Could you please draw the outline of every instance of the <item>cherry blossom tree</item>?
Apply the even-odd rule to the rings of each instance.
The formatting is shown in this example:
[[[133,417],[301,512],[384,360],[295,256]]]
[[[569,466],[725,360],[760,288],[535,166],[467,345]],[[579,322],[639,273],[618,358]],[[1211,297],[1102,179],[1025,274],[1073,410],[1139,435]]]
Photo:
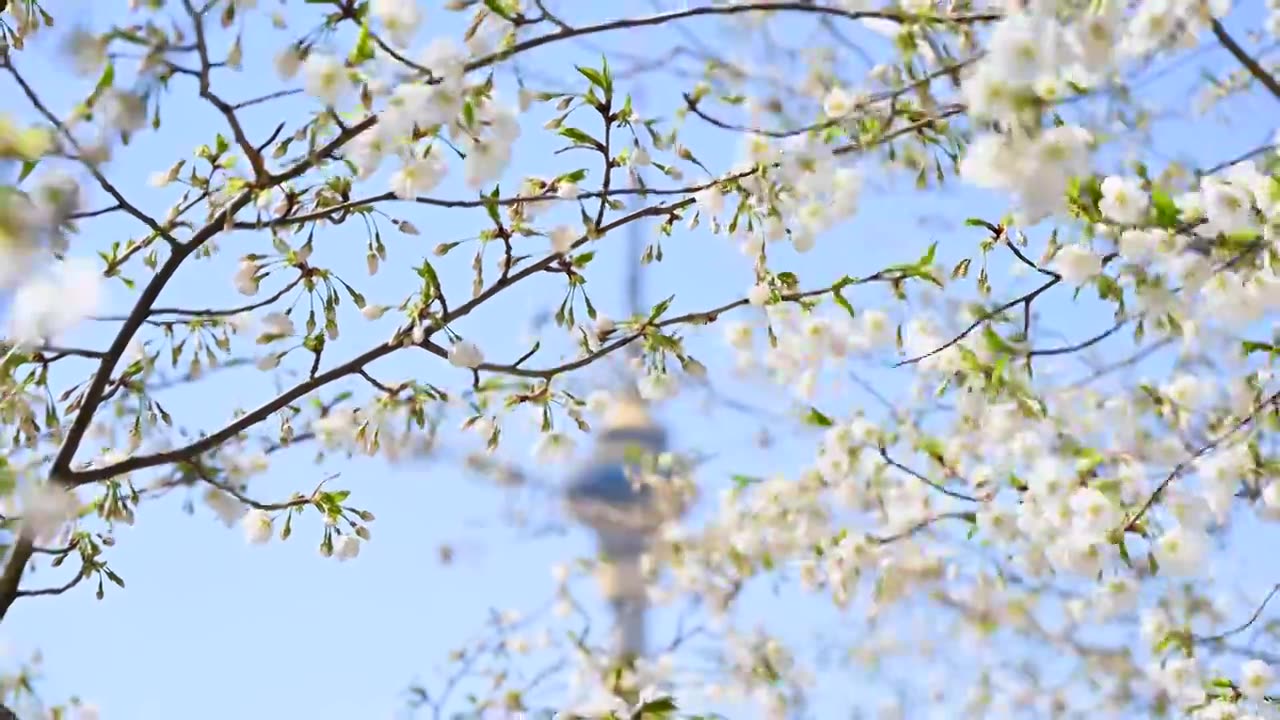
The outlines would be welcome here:
[[[0,373],[0,622],[15,605],[67,593],[110,593],[130,572],[112,563],[117,530],[157,497],[188,493],[250,543],[315,542],[323,556],[353,561],[377,533],[358,481],[325,471],[332,457],[409,461],[470,440],[480,448],[465,464],[522,491],[549,477],[619,400],[599,383],[599,367],[623,367],[646,402],[722,399],[770,428],[764,440],[804,450],[804,465],[719,476],[664,454],[635,479],[698,497],[698,511],[665,527],[644,563],[650,596],[680,613],[675,632],[644,658],[614,658],[580,597],[608,559],[565,559],[546,607],[522,616],[497,612],[472,645],[454,652],[443,680],[413,686],[409,705],[430,717],[543,710],[616,717],[829,715],[833,703],[892,717],[1280,717],[1272,687],[1280,640],[1266,608],[1280,586],[1247,551],[1274,538],[1280,507],[1275,319],[1280,306],[1280,165],[1271,118],[1280,99],[1280,4],[1216,0],[707,0],[676,5],[535,0],[132,0],[83,19],[45,0],[0,0],[0,161],[0,280],[7,316]],[[654,232],[634,254],[659,302],[633,315],[602,302],[627,232],[641,222]],[[822,619],[816,645],[781,638],[750,598],[787,591]],[[528,345],[515,352],[480,339],[531,303],[552,308]],[[318,476],[284,495],[263,490],[278,455],[312,452]],[[697,278],[746,260],[738,294],[700,305]],[[664,274],[694,233],[710,236],[715,266]],[[174,105],[202,107],[222,128],[210,138],[164,121]],[[165,404],[171,389],[200,390],[210,406],[182,417]],[[23,703],[36,687],[26,668],[0,686],[5,704]],[[406,354],[441,371],[389,378],[381,368]],[[50,717],[97,717],[91,705],[43,703]],[[161,135],[187,149],[162,159],[139,150]],[[750,440],[726,433],[697,450],[729,454]],[[888,689],[871,701],[846,690],[853,676]],[[868,213],[892,218],[892,231],[856,232]],[[127,237],[96,231],[105,220],[128,222]],[[443,213],[468,234],[441,238]]]

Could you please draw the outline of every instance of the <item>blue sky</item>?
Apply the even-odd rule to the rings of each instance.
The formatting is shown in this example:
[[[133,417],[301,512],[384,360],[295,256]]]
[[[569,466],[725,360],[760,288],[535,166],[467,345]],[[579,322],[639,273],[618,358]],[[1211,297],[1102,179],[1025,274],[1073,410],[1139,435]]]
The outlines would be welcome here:
[[[493,608],[536,611],[552,594],[551,564],[590,551],[589,538],[580,531],[538,538],[503,521],[504,496],[457,468],[456,454],[469,446],[451,421],[444,429],[445,457],[390,466],[380,461],[329,458],[318,468],[308,447],[277,458],[269,475],[252,486],[256,497],[279,500],[336,472],[334,486],[352,490],[352,502],[377,514],[372,538],[356,561],[342,564],[318,556],[319,524],[313,516],[296,525],[293,539],[261,547],[247,546],[238,529],[225,530],[198,501],[194,517],[183,513],[178,495],[141,507],[136,527],[120,529],[109,559],[129,585],[96,602],[88,585],[62,597],[20,601],[0,630],[12,658],[38,648],[45,654],[43,690],[51,700],[74,693],[101,707],[104,720],[306,717],[316,720],[391,717],[403,708],[405,688],[415,679],[439,687],[438,663],[483,626]],[[827,235],[810,255],[787,254],[781,262],[813,287],[917,258],[935,240],[943,262],[967,256],[979,239],[963,218],[998,215],[1001,206],[988,196],[968,191],[921,195],[904,179],[868,193],[858,218]],[[316,260],[347,275],[372,302],[395,304],[410,286],[413,266],[437,243],[468,237],[484,226],[484,213],[399,204],[389,212],[420,227],[422,236],[384,235],[391,256],[374,283],[365,278],[363,232],[347,224],[318,234]],[[700,473],[710,496],[735,472],[792,471],[807,460],[811,439],[784,434],[780,445],[761,451],[748,440],[765,421],[722,409],[705,413],[690,399],[667,408],[664,415],[680,445],[721,454]],[[699,230],[679,230],[664,246],[667,260],[647,273],[647,295],[654,300],[675,292],[675,312],[710,308],[741,296],[751,284],[750,264],[729,240]],[[195,99],[191,84],[180,78],[163,111],[163,129],[119,150],[109,173],[125,194],[153,213],[163,213],[173,193],[148,188],[146,178],[224,129],[215,113]],[[234,369],[166,395],[165,405],[182,426],[198,431],[219,427],[235,407],[251,406],[275,393],[269,377],[251,369]],[[495,359],[518,357],[529,318],[559,301],[554,284],[530,282],[454,328]],[[1245,110],[1230,131],[1210,119],[1171,125],[1158,148],[1214,161],[1251,148],[1269,137],[1274,108],[1268,97],[1235,104]],[[160,304],[209,307],[241,304],[230,282],[238,256],[271,247],[266,236],[240,233],[218,239],[222,256],[182,271]],[[761,586],[739,613],[803,642],[837,618],[831,610]],[[64,113],[92,85],[92,78],[74,82],[48,36],[15,59],[54,110]],[[226,97],[239,101],[277,88],[267,51],[280,45],[261,17],[246,35],[246,72],[220,78]],[[530,120],[503,187],[525,174],[563,172],[576,168],[572,156],[552,156],[557,146]],[[424,353],[401,353],[369,369],[392,381],[411,377],[455,389],[465,385],[467,375]],[[608,239],[589,289],[602,312],[623,315],[621,238]],[[728,169],[739,140],[691,121],[682,136],[710,168]],[[383,339],[397,321],[389,315],[379,324],[346,321],[328,359],[339,362]],[[577,84],[571,62],[593,63],[593,50],[552,45],[525,58],[543,74]],[[677,37],[661,29],[596,37],[597,46],[651,56]],[[250,137],[264,138],[281,118],[299,118],[311,103],[291,98],[244,114]],[[88,225],[73,247],[95,248],[140,232],[135,222],[110,214]],[[449,294],[462,297],[470,285],[468,252],[436,262]],[[668,113],[683,86],[660,78],[648,81],[641,112]],[[529,431],[509,422],[504,454],[531,467]],[[904,391],[908,373],[875,366],[858,369],[892,396]],[[789,400],[761,387],[726,382],[722,389],[784,411]],[[1088,336],[1106,319],[1072,314],[1051,323],[1068,337]],[[714,326],[692,345],[712,370],[727,360]],[[432,6],[425,35],[460,34],[456,19]],[[1156,84],[1155,97],[1178,98],[1192,71]],[[105,346],[104,327],[85,326],[71,339],[82,345]],[[126,18],[104,7],[86,10],[83,20],[99,27]],[[453,198],[472,197],[455,175],[432,195]],[[553,505],[540,501],[521,503],[539,521],[556,520]],[[650,632],[656,643],[669,637],[673,621],[668,611]],[[861,291],[849,297],[856,305],[884,303],[883,295]],[[26,578],[29,584],[53,584],[60,571],[43,570]],[[648,3],[624,2],[608,15],[648,12]],[[446,568],[437,561],[438,546],[456,547],[456,561]],[[125,311],[128,294],[115,287],[108,312]],[[535,475],[556,482],[566,468],[535,468]],[[1225,68],[1225,53],[1202,57],[1203,66]],[[854,393],[851,400],[875,414],[873,399]],[[1043,305],[1043,313],[1068,306],[1061,296]],[[924,216],[946,218],[949,224],[918,222]],[[575,19],[606,11],[574,9]],[[0,82],[0,96],[13,97],[7,80]],[[582,586],[577,595],[590,602],[593,588]],[[706,33],[710,23],[688,23],[690,29]],[[89,206],[102,205],[101,193],[90,193]],[[992,266],[1001,275],[1006,261],[997,256]],[[60,28],[75,20],[59,14]]]

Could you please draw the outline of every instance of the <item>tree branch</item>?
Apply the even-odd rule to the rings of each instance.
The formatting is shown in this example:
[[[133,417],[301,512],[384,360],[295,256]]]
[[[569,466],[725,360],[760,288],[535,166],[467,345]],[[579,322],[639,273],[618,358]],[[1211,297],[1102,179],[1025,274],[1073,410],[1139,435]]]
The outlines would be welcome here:
[[[1230,428],[1202,446],[1189,457],[1178,463],[1171,472],[1167,475],[1139,508],[1120,528],[1125,531],[1132,531],[1136,529],[1137,524],[1157,501],[1172,482],[1189,470],[1196,460],[1212,451],[1232,436],[1254,422],[1259,414],[1280,401],[1280,392],[1276,392],[1268,397],[1245,416],[1234,424]]]
[[[186,460],[218,446],[298,399],[327,384],[356,373],[367,365],[404,347],[400,340],[409,329],[402,327],[392,341],[381,344],[340,365],[303,382],[226,425],[215,433],[173,450],[132,457],[112,465],[78,471],[63,470],[59,475],[70,485],[77,486],[106,479],[129,472]],[[468,315],[485,302],[518,282],[543,271],[559,259],[558,254],[550,256],[496,282],[473,299],[437,320],[426,336]],[[671,205],[652,206],[629,214],[603,227],[602,232],[606,233],[623,225],[644,217],[667,214],[693,203],[691,198]],[[587,242],[584,237],[576,245]]]
[[[1271,600],[1280,592],[1280,584],[1276,584],[1270,590],[1248,619],[1240,625],[1217,634],[1209,636],[1192,635],[1192,640],[1198,643],[1216,643],[1247,630],[1258,620]]]
[[[0,56],[0,66],[6,69],[25,94],[31,104],[66,140],[82,156],[83,151],[79,143],[64,123],[50,111],[23,76],[12,63],[12,57],[7,54]],[[177,242],[170,233],[161,227],[155,220],[128,201],[94,164],[82,159],[82,163],[98,183],[113,199],[120,208],[144,224],[158,237],[164,238],[172,244]]]
[[[1280,82],[1243,49],[1227,31],[1219,20],[1213,19],[1211,26],[1212,31],[1215,36],[1228,51],[1247,71],[1267,89],[1274,98],[1280,100]]]
[[[946,496],[969,502],[984,502],[980,498],[952,490],[897,461],[890,456],[887,449],[884,445],[880,445],[877,452],[887,465],[907,474]]]
[[[262,157],[247,137],[232,106],[211,91],[211,65],[206,42],[203,15],[204,10],[197,10],[190,0],[183,0],[183,5],[192,22],[196,46],[201,66],[198,76],[200,97],[210,103],[222,114],[231,130],[235,141],[245,155],[254,173],[255,182],[263,182],[269,175]]]

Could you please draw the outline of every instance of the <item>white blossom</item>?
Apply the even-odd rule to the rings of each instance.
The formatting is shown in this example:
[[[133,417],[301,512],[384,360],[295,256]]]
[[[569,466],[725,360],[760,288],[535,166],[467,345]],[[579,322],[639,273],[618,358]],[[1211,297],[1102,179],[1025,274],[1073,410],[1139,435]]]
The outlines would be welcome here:
[[[204,501],[215,514],[227,527],[231,527],[245,515],[247,508],[237,499],[225,492],[211,487],[205,493],[203,497]]]
[[[303,66],[305,91],[328,106],[335,106],[350,89],[345,70],[340,60],[332,56],[313,52],[306,60]]]
[[[823,102],[823,110],[828,118],[837,119],[842,119],[851,113],[854,107],[854,98],[844,89],[840,87],[834,87],[826,95]]]
[[[1098,275],[1102,269],[1101,258],[1085,246],[1077,244],[1072,244],[1063,247],[1059,250],[1053,261],[1053,269],[1060,274],[1066,282],[1077,286],[1085,284]]]
[[[1182,526],[1177,526],[1161,535],[1156,542],[1154,551],[1162,572],[1176,577],[1193,576],[1203,573],[1205,559],[1208,549],[1208,541],[1202,532]]]
[[[55,264],[49,271],[29,280],[20,286],[14,296],[10,316],[10,338],[20,344],[35,345],[56,339],[97,310],[103,300],[102,274],[90,261],[73,258]]]
[[[579,230],[567,225],[559,225],[552,230],[549,235],[551,242],[551,249],[553,253],[560,254],[564,254],[571,251],[574,243],[578,240],[582,233]]]
[[[1109,176],[1102,181],[1101,186],[1102,197],[1098,207],[1105,216],[1119,223],[1131,225],[1140,224],[1145,218],[1151,200],[1142,189],[1138,179],[1113,176]]]
[[[409,44],[422,21],[422,15],[419,4],[414,0],[372,0],[370,6],[371,13],[384,26],[396,45],[403,47]]]
[[[344,561],[356,558],[359,554],[361,547],[361,540],[353,534],[346,534],[339,537],[334,544],[334,551],[333,556],[340,561]]]
[[[279,79],[287,81],[295,77],[301,68],[303,63],[303,59],[295,46],[288,46],[277,54],[274,61],[274,68]]]
[[[541,463],[561,463],[566,461],[571,457],[575,447],[573,439],[564,433],[554,431],[541,434],[534,447],[534,457]]]
[[[478,368],[484,361],[484,355],[476,344],[463,340],[457,340],[450,349],[448,353],[448,361],[457,368]]]
[[[259,279],[257,278],[258,266],[254,261],[246,259],[239,264],[234,280],[234,283],[238,291],[242,294],[249,296],[257,294],[259,287]]]
[[[1242,667],[1240,685],[1242,693],[1247,697],[1256,701],[1261,700],[1268,692],[1274,681],[1274,670],[1267,662],[1257,659],[1253,659],[1245,662]]]
[[[260,322],[262,329],[264,335],[286,337],[293,336],[296,332],[294,324],[291,318],[287,315],[281,312],[272,312],[262,317]]]
[[[447,172],[447,166],[437,152],[430,152],[423,158],[406,159],[400,168],[394,172],[391,178],[391,186],[396,196],[402,199],[410,200],[421,194],[429,192],[439,184]]]
[[[247,512],[240,521],[247,541],[252,544],[264,544],[270,541],[273,533],[273,519],[266,511],[254,509]]]
[[[559,198],[567,200],[575,199],[580,195],[580,190],[577,184],[570,181],[562,181],[557,186],[556,191]]]
[[[695,194],[695,200],[700,210],[706,214],[713,217],[717,216],[724,211],[724,195],[717,185],[712,185],[711,187],[701,190]]]

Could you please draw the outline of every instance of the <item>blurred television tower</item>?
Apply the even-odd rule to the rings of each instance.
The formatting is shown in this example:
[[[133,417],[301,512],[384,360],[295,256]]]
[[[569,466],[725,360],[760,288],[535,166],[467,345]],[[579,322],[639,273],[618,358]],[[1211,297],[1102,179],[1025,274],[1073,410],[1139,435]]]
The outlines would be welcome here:
[[[641,559],[658,529],[680,511],[659,497],[649,483],[638,483],[640,473],[653,473],[656,456],[669,450],[667,432],[653,417],[647,402],[640,396],[631,367],[643,354],[637,342],[627,349],[623,384],[602,421],[591,457],[571,476],[566,493],[569,512],[595,532],[604,564],[600,574],[601,588],[614,614],[614,649],[620,659],[633,660],[646,652],[647,591],[641,568]],[[640,223],[632,221],[627,228],[625,283],[628,309],[633,317],[643,317],[642,278],[642,257],[644,246]],[[638,168],[634,168],[633,188],[639,191]],[[638,209],[644,201],[637,192],[632,205]]]

